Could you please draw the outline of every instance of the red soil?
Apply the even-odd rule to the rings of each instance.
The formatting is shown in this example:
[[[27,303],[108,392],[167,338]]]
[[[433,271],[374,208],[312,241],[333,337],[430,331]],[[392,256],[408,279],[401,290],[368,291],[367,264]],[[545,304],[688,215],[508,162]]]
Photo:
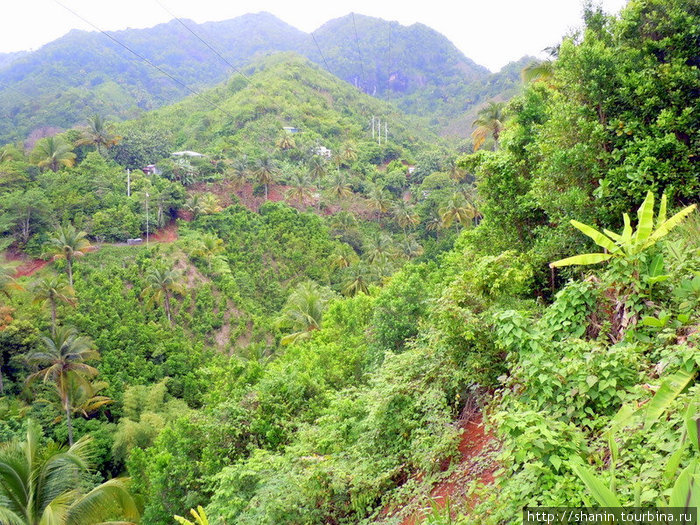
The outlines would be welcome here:
[[[27,259],[16,268],[14,279],[22,277],[30,276],[47,265],[49,261],[38,259]]]
[[[473,508],[478,501],[476,496],[468,492],[475,479],[478,485],[490,485],[494,480],[493,473],[496,466],[490,458],[489,450],[496,445],[495,439],[489,434],[485,434],[482,422],[482,416],[479,414],[470,420],[461,422],[460,427],[463,431],[458,448],[460,453],[458,463],[451,475],[434,486],[426,503],[425,499],[411,501],[391,514],[395,515],[399,512],[406,515],[401,525],[419,525],[426,517],[425,512],[431,510],[431,504],[440,509],[444,508],[449,500],[451,508],[462,511]],[[382,516],[387,516],[390,512],[382,512]],[[444,465],[445,469],[450,465]],[[421,477],[419,473],[417,479]]]
[[[178,231],[176,222],[172,221],[167,225],[154,233],[150,236],[149,240],[153,242],[159,242],[164,243],[175,242],[178,238]]]

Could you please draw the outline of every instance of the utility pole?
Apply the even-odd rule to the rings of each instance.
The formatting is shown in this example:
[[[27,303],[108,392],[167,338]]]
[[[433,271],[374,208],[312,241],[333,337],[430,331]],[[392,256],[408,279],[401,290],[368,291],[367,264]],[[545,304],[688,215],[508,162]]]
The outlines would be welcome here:
[[[375,117],[373,114],[372,119],[372,140],[376,139],[375,138]]]
[[[381,120],[378,116],[378,132],[379,130],[378,137],[378,144],[381,145]]]
[[[145,194],[146,198],[146,236],[147,246],[149,243],[149,196],[150,196],[148,192]]]
[[[129,198],[131,194],[130,189],[130,169],[127,169],[127,195]]]
[[[385,144],[388,140],[388,125],[386,117],[385,120]]]

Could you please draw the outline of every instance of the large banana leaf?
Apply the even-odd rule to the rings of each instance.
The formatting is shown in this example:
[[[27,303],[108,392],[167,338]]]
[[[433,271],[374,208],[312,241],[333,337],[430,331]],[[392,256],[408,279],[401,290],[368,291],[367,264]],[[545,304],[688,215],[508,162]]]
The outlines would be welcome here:
[[[669,507],[691,508],[693,507],[700,508],[700,467],[699,460],[696,458],[684,469],[677,479],[670,496],[669,503]]]
[[[666,221],[667,207],[667,198],[665,192],[661,198],[660,206],[659,211],[657,215],[656,222],[656,226],[657,228]]]
[[[592,471],[585,467],[578,457],[570,461],[570,467],[578,477],[582,480],[600,507],[622,507],[616,496],[610,490]]]
[[[644,247],[650,246],[660,239],[664,237],[686,217],[696,209],[697,205],[693,204],[685,208],[668,219],[663,222],[653,233],[645,244]]]
[[[595,243],[613,253],[620,248],[609,237],[592,227],[575,220],[571,220],[570,222],[573,226],[592,239]]]
[[[612,254],[598,253],[591,253],[587,254],[583,254],[563,259],[550,263],[550,268],[561,267],[572,265],[587,265],[596,264],[608,260],[612,257]]]
[[[635,238],[635,245],[639,247],[643,246],[653,231],[654,223],[653,219],[654,197],[653,193],[649,191],[644,201],[638,210],[638,223]]]
[[[646,430],[658,420],[661,415],[681,392],[696,374],[695,370],[689,372],[683,369],[677,372],[664,380],[651,400],[646,406],[646,410],[644,418],[644,423]]]

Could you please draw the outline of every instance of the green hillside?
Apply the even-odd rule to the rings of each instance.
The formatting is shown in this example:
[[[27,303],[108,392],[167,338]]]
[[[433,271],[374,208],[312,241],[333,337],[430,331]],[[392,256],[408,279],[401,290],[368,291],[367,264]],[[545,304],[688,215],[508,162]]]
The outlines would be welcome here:
[[[116,120],[134,118],[149,110],[177,101],[191,94],[185,86],[197,91],[215,85],[234,74],[234,68],[241,68],[264,55],[278,52],[293,51],[307,57],[364,93],[395,101],[403,111],[425,116],[439,112],[443,119],[436,123],[441,126],[452,117],[496,95],[510,96],[513,92],[510,85],[497,90],[487,70],[467,58],[439,33],[421,24],[404,27],[397,23],[360,15],[349,15],[326,23],[314,33],[316,40],[267,13],[257,13],[226,21],[201,24],[176,20],[147,29],[129,29],[108,34],[165,72],[157,70],[102,33],[75,30],[33,52],[6,55],[0,59],[0,113],[7,116],[0,121],[0,143],[25,138],[32,132],[41,136],[41,130],[47,128],[67,129],[83,122],[94,112]],[[224,61],[196,37],[200,36],[223,56]]]

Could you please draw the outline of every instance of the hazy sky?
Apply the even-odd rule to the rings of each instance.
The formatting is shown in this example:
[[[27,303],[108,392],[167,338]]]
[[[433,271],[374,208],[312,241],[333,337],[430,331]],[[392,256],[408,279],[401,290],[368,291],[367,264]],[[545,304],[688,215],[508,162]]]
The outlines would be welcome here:
[[[58,0],[102,29],[146,28],[172,19],[165,7],[177,16],[199,22],[223,20],[251,12],[268,11],[290,24],[306,32],[313,31],[328,20],[353,12],[397,21],[405,25],[421,22],[444,34],[468,57],[494,71],[526,54],[539,55],[542,49],[558,42],[565,33],[581,24],[581,0],[464,0],[460,2],[441,0],[383,0],[327,0],[323,2],[306,0],[123,0],[107,2],[103,0]],[[4,0],[8,3],[0,20],[0,52],[35,49],[63,35],[73,28],[94,30],[53,0]],[[618,13],[626,0],[601,0],[606,12]]]

